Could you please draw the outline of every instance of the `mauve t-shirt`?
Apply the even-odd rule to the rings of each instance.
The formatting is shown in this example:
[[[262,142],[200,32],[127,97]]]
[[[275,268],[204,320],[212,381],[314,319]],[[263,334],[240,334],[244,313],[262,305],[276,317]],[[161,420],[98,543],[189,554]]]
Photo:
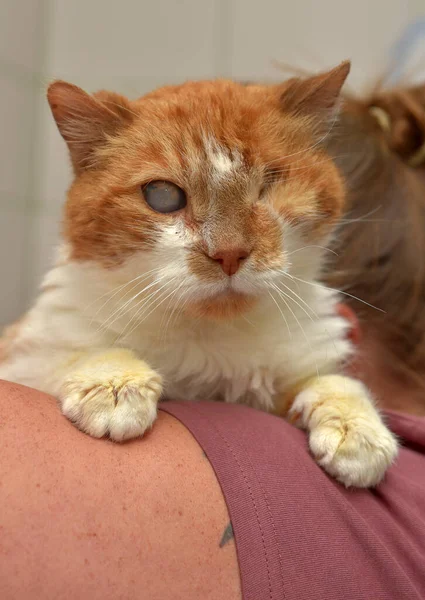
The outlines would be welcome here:
[[[315,463],[309,454],[305,434],[278,418],[246,407],[216,403],[186,403],[171,402],[162,404],[162,409],[175,416],[189,429],[205,451],[216,473],[226,500],[235,536],[244,600],[425,600],[425,419],[397,413],[386,413],[388,424],[404,444],[396,463],[388,472],[384,481],[374,490],[347,490],[325,474]]]

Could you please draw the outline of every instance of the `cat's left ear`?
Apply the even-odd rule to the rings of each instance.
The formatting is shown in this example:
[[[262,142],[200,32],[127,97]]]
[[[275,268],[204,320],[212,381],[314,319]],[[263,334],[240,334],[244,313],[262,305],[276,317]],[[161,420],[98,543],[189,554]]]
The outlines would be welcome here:
[[[283,84],[281,90],[281,105],[284,112],[298,115],[311,117],[318,122],[327,122],[334,117],[338,110],[341,89],[349,73],[351,65],[349,61],[345,61],[338,66],[331,70],[306,79],[292,79]]]
[[[77,173],[92,167],[95,161],[95,155],[97,150],[107,143],[108,138],[112,137],[133,120],[134,114],[130,107],[130,102],[124,97],[114,93],[102,91],[91,95],[74,85],[63,81],[56,81],[49,86],[47,94],[48,101],[58,128],[68,147],[75,172]]]

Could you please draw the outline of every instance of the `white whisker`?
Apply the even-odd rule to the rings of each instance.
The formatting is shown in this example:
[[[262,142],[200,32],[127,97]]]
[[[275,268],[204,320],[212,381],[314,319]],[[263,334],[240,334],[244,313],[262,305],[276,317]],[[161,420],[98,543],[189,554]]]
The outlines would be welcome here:
[[[331,291],[335,291],[336,292],[347,296],[357,301],[383,313],[387,312],[386,311],[367,302],[347,292],[340,290],[334,290],[326,286],[315,282],[311,282],[307,281],[288,273],[282,271],[281,273],[289,278],[294,279],[302,283],[310,285]]]
[[[306,308],[302,306],[299,302],[290,296],[285,292],[276,284],[273,285],[289,300],[294,302],[308,317],[312,322],[314,320],[313,319],[311,315],[307,310]],[[315,312],[305,301],[292,290],[282,282],[280,282],[281,284],[282,285],[295,295],[312,313],[316,318],[317,319],[319,319],[318,315]]]
[[[313,357],[314,355],[310,339],[308,338],[302,325],[295,313],[290,306],[275,284],[271,284],[272,286],[277,292],[296,321],[309,347]],[[317,376],[319,376],[319,371],[318,366],[316,361],[316,368]]]
[[[167,290],[168,285],[175,281],[175,277],[173,279],[165,283],[159,288],[151,293],[148,297],[141,302],[139,307],[133,315],[130,320],[126,325],[114,343],[116,344],[127,335],[128,336],[137,328],[144,319],[139,319],[156,301],[161,299],[167,293],[168,289]],[[129,332],[130,325],[134,322],[136,323],[134,325]]]
[[[303,298],[294,292],[295,291],[280,280],[280,284],[284,286],[284,287],[304,304],[312,313],[319,322],[321,321],[321,317],[315,312]],[[333,346],[336,354],[337,352],[336,346],[335,341],[330,334],[327,328],[323,324],[323,329]],[[284,295],[289,299],[293,301],[307,315],[313,321],[311,315],[296,301],[287,294]],[[282,293],[284,293],[282,289]]]
[[[132,332],[143,322],[160,306],[173,294],[174,294],[175,290],[172,290],[169,294],[164,297],[163,298],[163,294],[157,299],[161,298],[160,302],[153,307],[144,317],[144,318],[137,322],[133,328],[125,335],[131,335]],[[168,290],[165,290],[165,294],[166,292]]]
[[[338,253],[331,249],[330,248],[318,245],[309,245],[297,249],[287,254],[287,256],[290,256],[298,252],[311,248],[315,248],[324,250],[329,252],[335,255],[335,256],[339,256]]]
[[[171,319],[177,308],[179,300],[183,297],[184,293],[183,291],[183,295],[181,294],[177,300],[177,303],[174,304],[174,306],[169,315],[163,331],[163,336],[161,336],[161,339],[164,343],[165,345],[166,340],[166,336],[170,325]],[[175,290],[173,295],[171,296],[169,304],[173,301],[174,296],[181,288],[184,285],[185,281],[184,278]],[[165,311],[164,315],[163,319],[162,319],[160,328],[162,329],[162,323],[167,313]]]
[[[126,283],[119,286],[110,291],[105,293],[96,300],[88,305],[85,310],[85,312],[91,307],[107,295],[112,294],[112,296],[106,300],[93,316],[90,325],[92,324],[96,317],[99,313],[119,292],[123,290],[136,281],[137,282],[135,285],[125,292],[124,296],[125,296],[136,288],[141,283],[152,273],[161,269],[156,268],[138,276]]]
[[[156,279],[152,282],[146,286],[139,292],[132,297],[123,304],[125,305],[120,305],[106,320],[99,329],[104,330],[112,326],[112,324],[116,322],[117,319],[121,318],[130,311],[132,310],[131,304],[141,295],[164,279],[166,277],[163,276],[158,279]],[[129,307],[126,311],[126,309],[129,305]]]
[[[292,340],[292,333],[290,329],[289,324],[281,308],[276,300],[270,291],[268,293],[272,300],[276,305],[286,325],[290,339]]]

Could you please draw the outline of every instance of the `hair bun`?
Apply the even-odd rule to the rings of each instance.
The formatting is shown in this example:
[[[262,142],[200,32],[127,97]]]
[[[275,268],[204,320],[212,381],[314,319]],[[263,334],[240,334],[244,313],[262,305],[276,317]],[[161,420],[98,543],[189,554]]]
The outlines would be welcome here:
[[[376,120],[384,133],[389,149],[397,154],[412,167],[417,167],[425,165],[425,86],[415,88],[394,90],[377,94],[368,104],[370,113]]]

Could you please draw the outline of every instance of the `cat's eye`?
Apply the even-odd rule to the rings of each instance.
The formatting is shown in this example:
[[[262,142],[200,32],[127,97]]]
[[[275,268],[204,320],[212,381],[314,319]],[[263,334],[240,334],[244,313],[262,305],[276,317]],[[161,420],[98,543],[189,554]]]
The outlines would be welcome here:
[[[159,180],[157,181],[153,181],[142,187],[142,192],[147,203],[154,211],[161,213],[171,213],[183,209],[187,203],[186,192],[172,182]]]

